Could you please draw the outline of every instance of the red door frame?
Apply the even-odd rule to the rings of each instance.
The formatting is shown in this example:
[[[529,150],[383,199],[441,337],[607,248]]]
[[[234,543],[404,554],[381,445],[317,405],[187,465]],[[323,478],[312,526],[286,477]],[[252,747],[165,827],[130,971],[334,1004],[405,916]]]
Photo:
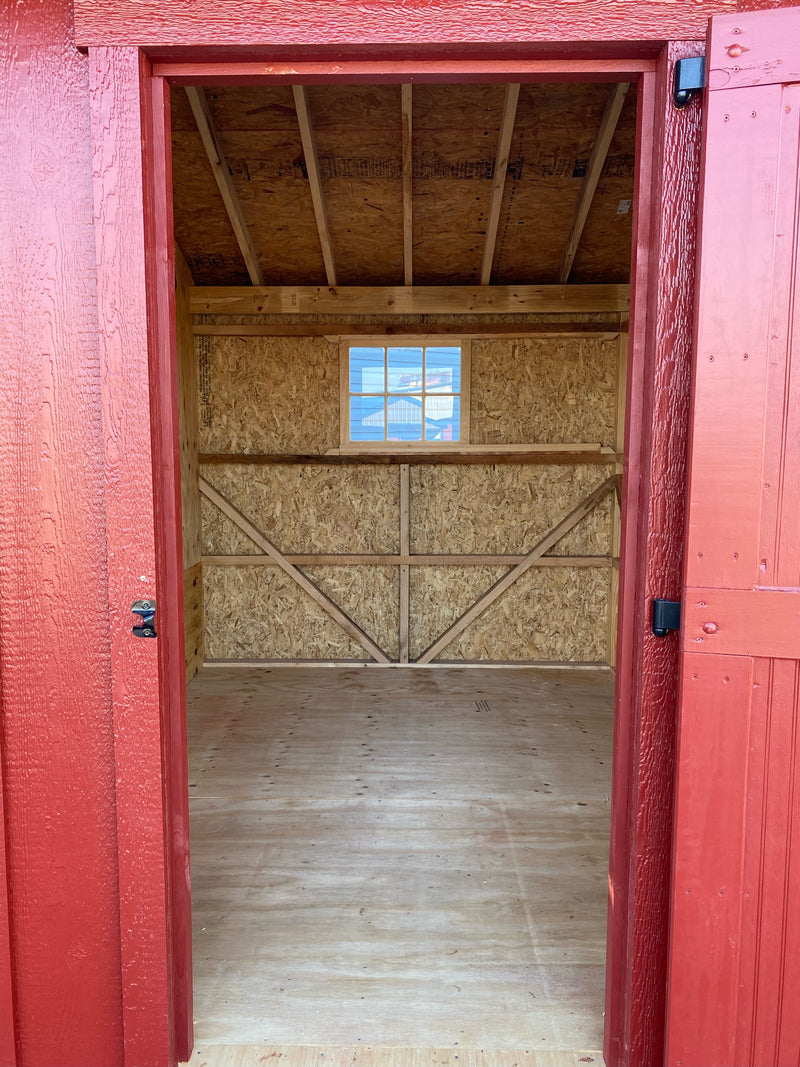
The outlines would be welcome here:
[[[177,402],[174,374],[174,337],[169,220],[163,191],[168,172],[166,79],[203,84],[306,81],[499,80],[638,80],[639,86],[638,158],[622,551],[612,827],[606,1030],[606,1055],[609,1066],[659,1063],[663,1048],[672,784],[677,667],[677,638],[655,639],[646,631],[651,596],[678,596],[680,582],[693,288],[693,226],[699,170],[697,104],[680,114],[670,107],[671,64],[676,56],[702,52],[701,44],[666,46],[658,58],[515,61],[457,57],[405,61],[377,53],[366,63],[336,61],[249,63],[149,60],[135,48],[91,49],[96,94],[96,158],[114,158],[120,147],[106,116],[145,132],[141,182],[114,191],[129,203],[119,217],[134,217],[144,195],[146,219],[145,289],[153,298],[126,309],[150,337],[153,428],[172,418]],[[154,471],[166,472],[156,488],[156,511],[170,543],[156,563],[159,602],[174,611],[169,629],[177,650],[182,584],[175,538],[178,510],[176,438],[166,425],[160,439],[153,437]],[[169,1030],[177,1034],[177,1048],[188,1048],[188,986],[172,979],[169,984],[175,996]],[[180,741],[165,760],[178,791],[186,776]],[[183,688],[177,655],[163,673],[163,694]],[[115,299],[124,301],[119,264],[101,260],[97,269],[114,273]],[[185,927],[171,950],[188,976]],[[183,831],[166,869],[179,868],[185,859]],[[148,114],[161,129],[147,136]],[[126,988],[126,1001],[140,999],[141,992]],[[135,947],[129,964],[136,973]]]

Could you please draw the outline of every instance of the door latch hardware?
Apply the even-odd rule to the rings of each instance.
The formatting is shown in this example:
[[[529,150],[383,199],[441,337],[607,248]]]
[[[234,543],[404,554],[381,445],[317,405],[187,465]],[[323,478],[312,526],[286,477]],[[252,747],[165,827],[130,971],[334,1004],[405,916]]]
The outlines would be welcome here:
[[[679,630],[681,620],[681,602],[657,598],[652,601],[652,631],[654,635],[661,637],[666,636],[670,630]]]
[[[131,609],[133,613],[139,615],[141,620],[139,624],[133,626],[132,631],[134,636],[142,638],[155,638],[157,635],[154,623],[156,607],[155,600],[137,600],[132,604]]]
[[[677,109],[683,109],[697,92],[705,88],[706,84],[705,71],[705,56],[682,58],[675,63],[674,78],[673,105]]]

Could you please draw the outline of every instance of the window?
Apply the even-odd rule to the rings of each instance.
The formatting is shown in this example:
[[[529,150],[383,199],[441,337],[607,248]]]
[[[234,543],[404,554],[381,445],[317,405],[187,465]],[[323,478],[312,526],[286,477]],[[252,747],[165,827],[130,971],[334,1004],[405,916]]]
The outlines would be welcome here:
[[[465,343],[447,338],[427,339],[406,339],[370,338],[344,341],[342,347],[342,445],[366,449],[415,447],[436,448],[467,443],[469,370]]]

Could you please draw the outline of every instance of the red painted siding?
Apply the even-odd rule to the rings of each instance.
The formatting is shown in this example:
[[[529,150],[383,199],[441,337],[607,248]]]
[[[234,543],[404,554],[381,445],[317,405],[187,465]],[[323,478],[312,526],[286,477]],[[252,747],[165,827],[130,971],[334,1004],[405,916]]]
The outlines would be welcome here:
[[[293,0],[227,0],[223,5],[216,0],[111,0],[101,5],[94,0],[75,0],[76,27],[81,45],[106,43],[171,48],[224,46],[269,47],[284,45],[321,46],[409,44],[416,50],[425,45],[526,42],[529,55],[531,42],[658,42],[704,36],[710,14],[777,6],[769,0],[715,0],[686,3],[640,2],[633,0],[574,0],[562,4],[533,0],[408,0],[399,5],[389,0]]]
[[[4,359],[0,364],[3,411],[0,514],[2,730],[14,987],[19,1064],[78,1065],[167,1062],[171,1035],[188,1031],[189,1003],[177,990],[188,981],[185,826],[182,726],[174,642],[131,642],[129,604],[146,587],[131,578],[157,579],[166,630],[178,642],[180,608],[167,612],[165,602],[179,566],[176,535],[157,545],[148,526],[155,494],[155,519],[171,528],[176,469],[168,446],[175,411],[169,387],[147,396],[146,375],[167,383],[171,336],[168,250],[154,246],[153,233],[167,231],[169,206],[157,192],[169,162],[155,151],[166,98],[134,51],[98,50],[94,70],[97,211],[101,219],[99,304],[94,245],[87,64],[72,42],[69,0],[20,0],[2,7],[5,48],[3,154],[3,212]],[[656,423],[652,433],[637,434],[627,474],[626,544],[646,530],[638,551],[628,553],[619,647],[621,661],[612,865],[612,945],[617,953],[609,1015],[610,1063],[661,1063],[665,889],[667,876],[676,641],[648,635],[649,598],[675,593],[680,554],[682,446],[688,362],[699,111],[671,112],[666,56],[642,99],[659,136],[641,138],[643,176],[664,173],[637,243],[637,332],[633,340],[631,418]],[[684,4],[470,0],[415,0],[410,3],[260,0],[76,0],[82,42],[100,45],[152,45],[163,54],[203,59],[225,50],[283,49],[285,56],[364,54],[463,56],[525,57],[538,54],[657,55],[666,37],[696,38],[711,12],[775,4],[729,2]],[[795,794],[787,788],[798,734],[759,709],[785,706],[798,681],[784,666],[755,661],[753,683],[757,685],[754,774],[720,783],[720,795],[736,801],[747,787],[754,825],[770,826],[767,849],[747,838],[747,885],[761,889],[765,905],[750,904],[740,957],[758,978],[759,997],[736,1020],[757,1064],[790,1053],[791,1021],[771,1036],[766,1005],[778,1004],[781,989],[766,964],[797,935],[797,901],[784,889],[795,877]],[[798,570],[791,514],[799,509],[797,457],[764,481],[781,486],[782,511],[766,497],[772,541],[758,551],[775,583]],[[745,735],[721,728],[735,701],[708,656],[707,709],[718,718],[721,746]],[[763,389],[773,417],[788,395],[776,370]],[[781,973],[789,988],[797,989],[795,957],[786,952]],[[708,784],[698,775],[696,825],[702,827]],[[157,467],[149,468],[150,410],[155,414]],[[129,688],[144,672],[144,719]],[[768,918],[778,907],[786,918],[780,938]],[[709,1042],[729,1024],[708,1015]],[[786,424],[770,416],[768,437]],[[711,69],[731,72],[730,55]],[[687,1004],[703,1002],[689,983]],[[184,925],[170,926],[170,905]],[[164,836],[176,846],[164,857]]]
[[[104,1067],[122,1062],[122,1036],[113,729],[111,706],[100,366],[98,356],[87,61],[73,46],[69,0],[2,4],[4,51],[3,76],[2,184],[3,357],[0,361],[0,523],[2,731],[12,950],[19,1064]]]
[[[188,1029],[187,983],[190,989],[186,754],[183,711],[182,564],[177,418],[177,364],[174,340],[174,266],[170,249],[169,171],[166,140],[168,95],[162,82],[152,79],[149,60],[137,49],[90,49],[90,76],[103,412],[116,779],[125,1065],[144,1067],[170,1062],[188,1051],[188,1031],[176,1043],[172,1015],[177,1002]],[[156,641],[133,637],[131,603],[142,598],[157,598]],[[179,893],[177,919],[182,932],[177,989],[173,969],[174,934],[171,907]],[[178,849],[174,865],[169,854],[177,837]]]
[[[690,1067],[710,1064],[743,1067],[796,1063],[800,1041],[800,968],[797,961],[800,915],[800,543],[797,523],[800,489],[800,167],[800,8],[712,21],[712,76],[707,103],[685,595],[674,857],[667,1063]],[[723,71],[733,57],[741,68],[728,80]]]

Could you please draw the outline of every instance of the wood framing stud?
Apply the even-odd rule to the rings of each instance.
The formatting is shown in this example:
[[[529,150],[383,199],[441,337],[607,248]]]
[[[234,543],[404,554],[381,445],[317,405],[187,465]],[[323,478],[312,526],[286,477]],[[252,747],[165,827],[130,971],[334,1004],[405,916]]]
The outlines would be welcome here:
[[[258,260],[232,179],[212,118],[204,90],[196,86],[186,86],[185,90],[216,181],[248,272],[254,286],[263,286],[264,281]]]
[[[378,645],[340,608],[305,575],[286,559],[285,555],[227,499],[205,480],[201,477],[199,481],[200,491],[226,515],[291,578],[351,637],[358,641],[376,661],[384,663],[390,662],[388,657]]]
[[[245,314],[364,315],[476,314],[487,315],[557,313],[628,312],[630,288],[627,284],[582,284],[578,285],[460,286],[362,287],[312,286],[290,287],[193,287],[189,293],[192,314]]]
[[[402,561],[399,573],[399,659],[401,663],[407,663],[409,658],[410,598],[410,565]],[[402,464],[399,469],[400,481],[400,521],[399,536],[401,557],[408,557],[410,553],[410,465]]]
[[[480,278],[481,285],[488,285],[490,281],[498,230],[508,162],[520,89],[519,83],[511,83],[506,86],[495,164],[494,173]]]
[[[308,178],[328,286],[337,285],[333,252],[320,176],[315,139],[311,122],[307,90],[305,86],[293,85],[292,88]]]
[[[597,186],[630,84],[625,82],[614,86],[611,91],[591,154],[578,201],[572,226],[561,263],[558,276],[560,284],[566,283],[569,277]]]
[[[412,84],[402,84],[401,89],[402,157],[402,195],[403,231],[404,286],[413,285],[413,174],[412,129],[413,125],[412,110]]]
[[[500,579],[465,612],[435,641],[419,656],[416,662],[420,664],[428,664],[514,583],[520,577],[534,565],[543,555],[550,548],[577,524],[615,484],[615,476],[608,478],[580,503],[541,539],[522,561]]]

